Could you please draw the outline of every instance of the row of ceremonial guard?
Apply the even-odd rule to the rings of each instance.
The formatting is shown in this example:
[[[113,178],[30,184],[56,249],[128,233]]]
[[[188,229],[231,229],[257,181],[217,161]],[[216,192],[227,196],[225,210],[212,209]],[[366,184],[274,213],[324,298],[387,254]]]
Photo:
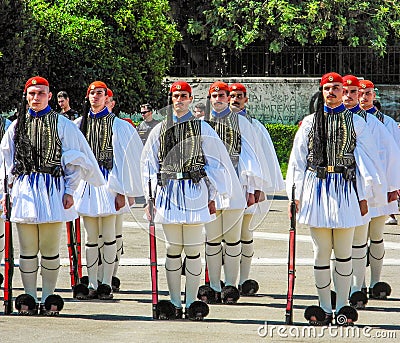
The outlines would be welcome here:
[[[246,113],[245,105],[247,101],[246,88],[241,84],[228,85],[218,81],[211,85],[208,96],[212,108],[206,115],[206,120],[197,120],[188,109],[193,96],[190,85],[183,81],[174,82],[170,88],[168,116],[152,130],[144,147],[140,138],[133,126],[115,116],[107,106],[109,90],[105,82],[95,81],[89,85],[82,117],[73,122],[51,109],[48,103],[52,96],[47,79],[36,75],[26,82],[18,118],[13,123],[3,119],[0,126],[2,139],[0,149],[1,162],[0,179],[7,180],[4,191],[9,190],[12,204],[11,208],[3,205],[8,218],[17,228],[20,249],[19,266],[25,294],[19,295],[15,300],[15,307],[20,315],[58,315],[63,307],[63,298],[54,294],[60,265],[59,249],[63,222],[70,222],[81,216],[86,230],[86,257],[88,277],[87,285],[75,285],[74,296],[78,299],[95,299],[108,300],[113,298],[113,282],[122,248],[122,235],[117,228],[122,227],[122,216],[134,202],[134,198],[145,195],[146,199],[154,198],[154,213],[150,214],[147,206],[146,214],[162,225],[166,241],[167,254],[165,265],[170,301],[158,303],[159,318],[178,319],[183,317],[181,294],[181,272],[186,274],[185,301],[185,317],[194,320],[202,320],[208,313],[208,303],[235,303],[242,294],[254,294],[258,289],[257,282],[248,278],[254,249],[252,229],[268,211],[267,195],[285,188],[272,142],[264,126]],[[200,254],[205,242],[205,248],[209,286],[199,287],[202,268]],[[39,268],[39,251],[42,282],[42,293],[39,301],[37,293],[37,276]],[[224,285],[221,289],[222,265],[224,269]],[[147,194],[149,179],[152,185],[151,194]],[[184,249],[185,258],[180,257]]]
[[[286,182],[287,193],[291,194],[292,184],[296,187],[295,197],[298,221],[309,226],[313,243],[315,283],[318,295],[319,306],[311,306],[307,308],[304,315],[311,325],[319,326],[330,325],[334,318],[337,325],[353,326],[358,317],[357,309],[364,309],[369,299],[385,299],[391,294],[391,286],[380,280],[385,250],[383,240],[384,225],[387,215],[398,213],[397,198],[397,191],[400,187],[400,130],[394,120],[381,112],[374,106],[375,94],[374,84],[368,80],[360,80],[352,75],[343,76],[333,72],[321,76],[320,91],[315,113],[305,117],[295,137],[288,167]],[[370,267],[370,280],[368,288],[365,279],[367,263]],[[332,279],[334,292],[330,289]],[[335,319],[332,313],[335,308]],[[334,256],[331,260],[332,249]]]
[[[57,315],[62,308],[63,300],[54,293],[59,267],[59,238],[63,222],[82,216],[87,234],[86,249],[88,285],[75,293],[77,299],[112,299],[112,279],[121,253],[115,228],[121,225],[121,213],[128,211],[134,197],[144,195],[155,199],[155,222],[162,224],[166,241],[167,253],[165,264],[170,301],[158,303],[158,318],[178,319],[183,317],[180,279],[183,272],[186,276],[185,297],[186,318],[201,321],[208,313],[207,303],[235,303],[241,295],[257,292],[257,282],[248,279],[251,261],[254,251],[252,230],[258,221],[257,216],[267,213],[269,204],[267,195],[283,188],[283,182],[272,143],[264,127],[246,113],[247,94],[244,85],[215,82],[209,89],[205,120],[195,120],[189,109],[192,98],[191,86],[180,80],[171,86],[167,118],[152,130],[144,147],[132,126],[116,117],[107,107],[108,89],[104,82],[96,81],[87,88],[87,109],[75,124],[60,116],[47,105],[51,97],[48,81],[38,76],[27,80],[21,109],[28,107],[13,124],[2,121],[3,139],[1,143],[2,177],[7,176],[12,200],[11,221],[17,225],[20,248],[20,268],[25,294],[17,297],[16,308],[20,314]],[[356,309],[364,308],[369,298],[386,298],[390,293],[390,285],[380,281],[384,252],[383,229],[386,214],[397,213],[396,198],[400,184],[399,167],[400,132],[395,122],[372,106],[375,96],[373,83],[350,75],[342,77],[335,72],[322,75],[316,112],[304,118],[295,138],[288,168],[287,183],[288,195],[294,183],[299,222],[309,225],[314,249],[314,275],[320,305],[307,308],[304,316],[312,325],[328,325],[333,322],[331,278],[336,292],[336,324],[351,325],[359,318]],[[204,240],[209,287],[200,287],[201,263],[200,254]],[[39,250],[41,254],[42,296],[39,304],[36,288]],[[368,292],[364,282],[367,256],[371,267],[371,278]],[[224,286],[220,283],[222,266],[224,270]],[[151,195],[147,193],[149,179],[152,185]],[[334,253],[333,267],[330,263],[332,249]],[[148,217],[154,217],[146,208]]]

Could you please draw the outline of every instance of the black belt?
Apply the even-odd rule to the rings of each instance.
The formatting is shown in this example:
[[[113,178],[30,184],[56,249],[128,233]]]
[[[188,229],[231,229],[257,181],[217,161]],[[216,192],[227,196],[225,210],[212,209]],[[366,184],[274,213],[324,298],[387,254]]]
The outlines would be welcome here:
[[[341,166],[308,166],[308,170],[316,172],[318,178],[325,179],[328,173],[341,173],[345,179],[350,180],[355,178],[355,168],[353,167]]]
[[[206,172],[203,167],[200,169],[187,172],[180,172],[162,171],[159,173],[157,173],[157,177],[158,185],[163,186],[166,184],[166,181],[171,179],[176,180],[191,179],[194,183],[198,183],[203,177],[207,176]]]
[[[57,166],[55,167],[42,167],[34,168],[34,170],[32,170],[32,172],[37,173],[50,174],[55,177],[65,176],[63,170],[61,166]]]

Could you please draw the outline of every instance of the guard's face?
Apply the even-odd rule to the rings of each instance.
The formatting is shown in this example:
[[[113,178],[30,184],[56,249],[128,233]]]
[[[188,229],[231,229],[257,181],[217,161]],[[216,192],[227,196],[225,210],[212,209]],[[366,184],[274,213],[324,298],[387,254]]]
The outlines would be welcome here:
[[[104,88],[96,88],[89,91],[89,101],[91,105],[91,107],[94,112],[98,112],[102,110],[106,105],[106,104],[108,97]]]
[[[342,97],[344,105],[348,108],[352,108],[356,106],[358,103],[358,87],[356,86],[344,86],[343,89],[343,97]]]
[[[189,106],[193,99],[189,92],[185,91],[176,91],[172,93],[172,102],[174,110],[174,111],[178,116],[186,114],[189,110]]]
[[[230,105],[232,109],[232,110],[237,111],[244,109],[246,102],[247,104],[248,99],[244,92],[235,90],[235,91],[230,92]]]
[[[35,86],[30,86],[27,90],[26,98],[28,103],[28,106],[37,112],[42,110],[46,108],[48,105],[50,99],[51,99],[52,94],[53,93],[49,92],[49,87],[44,85],[33,85]]]
[[[372,107],[373,106],[373,102],[376,96],[375,92],[373,88],[360,88],[359,91],[359,95],[358,93],[360,105],[363,108],[368,109]]]
[[[342,83],[338,82],[334,82],[330,83],[326,83],[323,87],[323,95],[326,105],[333,108],[339,106],[342,102],[343,91],[343,87]]]
[[[229,100],[230,98],[227,93],[227,92],[223,90],[218,90],[220,91],[215,91],[210,94],[210,100],[212,107],[216,110],[214,111],[220,112],[227,108],[229,104]]]

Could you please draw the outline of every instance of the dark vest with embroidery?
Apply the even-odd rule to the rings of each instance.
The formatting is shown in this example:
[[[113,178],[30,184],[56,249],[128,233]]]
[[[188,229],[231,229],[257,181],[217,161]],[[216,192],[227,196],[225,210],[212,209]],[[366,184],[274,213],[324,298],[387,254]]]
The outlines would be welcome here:
[[[34,117],[27,113],[26,115],[25,128],[27,135],[25,143],[31,145],[26,151],[29,155],[25,161],[19,160],[18,158],[18,154],[15,153],[13,174],[19,175],[26,174],[33,172],[51,174],[54,176],[61,176],[63,172],[61,166],[62,144],[58,134],[57,126],[59,114],[51,109],[50,112],[45,115],[38,117]],[[26,163],[26,161],[30,161],[30,163]]]
[[[366,122],[367,120],[367,112],[361,108],[359,104],[358,104],[354,107],[349,109],[352,113],[357,115],[364,119]]]
[[[160,148],[158,153],[158,157],[160,165],[160,169],[161,173],[166,172],[183,173],[202,169],[205,164],[205,159],[201,145],[201,120],[190,120],[179,123],[174,123],[173,127],[167,128],[167,122],[165,119],[161,125],[160,138]],[[170,132],[167,135],[167,130]]]
[[[380,121],[383,123],[384,123],[384,114],[378,110],[374,107],[371,108],[365,111],[373,115]]]
[[[241,152],[241,135],[239,125],[238,113],[231,112],[220,119],[220,117],[211,116],[209,123],[219,136],[224,143],[227,149],[232,162],[235,168],[237,167],[239,160],[239,156]]]
[[[109,113],[106,115],[101,117],[95,118],[88,116],[87,121],[87,127],[86,138],[90,146],[99,165],[100,166],[105,168],[110,171],[113,167],[113,152],[112,139],[113,133],[112,129],[115,118],[115,114]]]
[[[346,110],[336,113],[325,113],[326,116],[325,121],[325,125],[327,139],[326,146],[328,166],[336,166],[355,167],[354,150],[356,146],[356,135],[353,120],[353,113],[348,110]],[[309,166],[315,166],[316,164],[313,158],[313,130],[311,130],[309,134],[309,145],[308,143],[309,152],[307,159]]]

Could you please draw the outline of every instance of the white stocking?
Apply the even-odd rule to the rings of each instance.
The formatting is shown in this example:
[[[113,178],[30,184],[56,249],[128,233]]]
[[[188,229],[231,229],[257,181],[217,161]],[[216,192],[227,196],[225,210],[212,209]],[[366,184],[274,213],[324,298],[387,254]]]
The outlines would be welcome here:
[[[366,268],[367,246],[367,241],[368,229],[369,223],[361,226],[357,226],[355,229],[352,248],[352,258],[353,272],[351,290],[351,294],[357,291],[361,291],[362,286],[365,278]]]
[[[379,216],[371,219],[369,230],[370,240],[370,244],[369,257],[371,273],[370,283],[369,287],[373,288],[376,283],[380,281],[380,278],[383,264],[383,260],[385,253],[383,238],[383,234],[385,225],[385,216]]]
[[[254,254],[253,232],[249,230],[249,225],[253,216],[250,214],[245,214],[243,217],[242,229],[241,234],[241,253],[240,268],[239,281],[239,285],[242,285],[245,281],[249,279],[249,275],[251,266],[252,258]]]

